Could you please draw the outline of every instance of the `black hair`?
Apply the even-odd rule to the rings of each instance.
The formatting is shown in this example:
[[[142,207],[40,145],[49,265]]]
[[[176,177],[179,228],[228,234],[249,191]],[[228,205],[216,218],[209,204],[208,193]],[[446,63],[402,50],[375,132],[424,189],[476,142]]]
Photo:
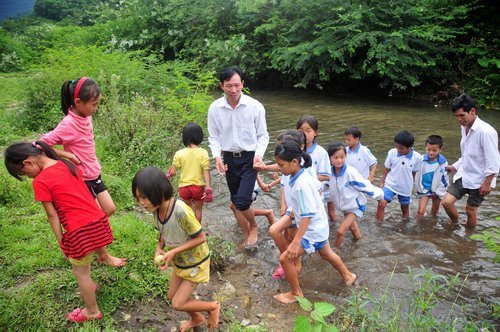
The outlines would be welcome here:
[[[21,173],[24,166],[23,162],[31,156],[39,156],[43,153],[49,158],[64,162],[73,176],[77,177],[77,169],[75,165],[69,161],[58,156],[52,147],[43,141],[36,141],[34,142],[17,142],[12,144],[6,149],[4,153],[5,165],[10,175],[19,180],[22,180]]]
[[[361,131],[358,127],[354,126],[352,126],[345,130],[344,135],[351,135],[355,138],[361,138]]]
[[[394,138],[395,143],[401,144],[402,145],[408,148],[410,148],[413,146],[414,142],[414,137],[411,133],[406,130],[404,130],[402,131],[397,133]]]
[[[160,169],[156,167],[145,167],[138,171],[135,175],[132,181],[132,195],[137,198],[136,193],[138,191],[140,195],[146,198],[155,206],[160,206],[163,200],[169,200],[174,194],[173,188],[165,173]]]
[[[202,143],[204,137],[202,128],[196,123],[192,122],[185,125],[182,131],[182,139],[183,143],[185,146],[189,146],[190,144],[199,145]]]
[[[441,136],[437,135],[430,135],[426,140],[426,144],[434,145],[438,145],[440,149],[443,147],[443,140]]]
[[[281,141],[282,142],[289,140],[296,142],[300,146],[304,146],[304,151],[306,151],[305,145],[306,139],[305,133],[299,130],[294,129],[290,129],[290,130],[285,131]]]
[[[277,145],[274,152],[274,156],[280,159],[285,161],[290,162],[295,159],[301,163],[301,167],[306,168],[312,166],[312,160],[309,154],[303,151],[297,142],[290,140],[286,140],[281,144]],[[304,160],[303,164],[300,160]]]
[[[471,109],[475,108],[475,100],[468,95],[467,94],[463,94],[455,98],[455,99],[452,104],[451,109],[453,113],[454,113],[460,109],[463,109],[465,113],[466,111],[468,114],[471,110]]]
[[[241,80],[243,81],[243,73],[241,69],[237,66],[233,66],[226,68],[220,72],[219,77],[220,83],[224,83],[225,81],[230,80],[233,76],[234,74],[238,74]]]
[[[81,79],[86,79],[82,84],[77,96],[81,101],[86,102],[92,101],[98,98],[101,93],[100,89],[96,82],[89,78],[79,78],[76,80],[68,80],[64,82],[61,88],[61,108],[63,113],[67,115],[69,107],[74,106],[74,101],[75,97],[74,94],[76,86]]]
[[[317,120],[314,116],[310,115],[304,115],[298,119],[296,126],[296,129],[298,129],[305,123],[307,123],[311,128],[317,132],[318,132],[319,128],[319,125]],[[315,137],[314,142],[316,139]]]
[[[331,143],[330,143],[327,148],[327,152],[329,156],[330,157],[336,153],[337,151],[344,150],[344,151],[347,155],[346,149],[342,142],[336,141]]]

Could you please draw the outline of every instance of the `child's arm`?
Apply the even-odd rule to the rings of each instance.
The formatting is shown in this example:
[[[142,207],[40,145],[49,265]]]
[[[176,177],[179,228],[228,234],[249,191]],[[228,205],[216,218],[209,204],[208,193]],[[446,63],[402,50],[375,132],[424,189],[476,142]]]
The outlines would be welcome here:
[[[56,210],[52,202],[42,202],[47,215],[48,220],[59,244],[61,242],[63,234],[60,221]],[[62,252],[65,257],[66,255],[61,248],[61,252]]]
[[[280,216],[281,216],[285,215],[287,208],[285,197],[285,192],[283,187],[281,187],[280,194]]]
[[[279,177],[278,179],[276,179],[270,183],[266,185],[270,186],[268,187],[271,188],[279,184],[280,184],[281,180]]]
[[[378,163],[374,163],[376,164],[371,165],[369,169],[370,169],[370,171],[368,179],[373,185],[374,180],[374,176],[377,168]]]
[[[176,175],[177,170],[175,166],[172,164],[168,170],[166,174],[167,178],[169,178]]]
[[[294,259],[298,256],[298,252],[301,244],[301,241],[304,235],[307,230],[311,220],[310,216],[306,218],[302,218],[300,222],[300,225],[294,238],[288,247],[286,251],[286,256],[290,259]]]
[[[205,192],[207,189],[211,189],[210,182],[210,171],[209,169],[205,169],[204,171],[203,169],[203,172],[205,180],[206,185],[205,186]]]
[[[265,192],[266,192],[270,191],[270,187],[268,187],[268,185],[264,183],[262,179],[258,173],[257,175],[257,182],[259,187]]]
[[[254,166],[255,169],[259,171],[265,171],[274,172],[279,171],[279,166],[275,163],[276,164],[267,165],[263,163],[256,163]]]
[[[170,263],[177,253],[190,249],[199,245],[203,243],[207,240],[206,236],[204,232],[200,232],[196,237],[192,238],[191,238],[183,244],[178,247],[174,248],[171,249],[166,252],[163,257],[165,260],[163,264],[160,268],[162,270],[166,269],[169,265]]]
[[[57,156],[68,160],[77,165],[80,164],[81,164],[81,162],[76,156],[76,155],[70,152],[54,148],[54,150]]]
[[[317,179],[321,182],[328,181],[330,179],[330,175],[322,174],[317,174]]]
[[[386,178],[391,169],[386,167],[385,167],[382,177],[380,184],[380,187],[384,187],[385,181]]]

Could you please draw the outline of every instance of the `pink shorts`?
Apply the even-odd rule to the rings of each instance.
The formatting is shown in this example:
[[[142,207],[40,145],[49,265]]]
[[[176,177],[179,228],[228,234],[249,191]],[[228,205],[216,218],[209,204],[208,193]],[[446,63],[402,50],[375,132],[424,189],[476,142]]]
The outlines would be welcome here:
[[[194,200],[198,201],[202,200],[202,196],[204,195],[205,188],[204,186],[192,185],[191,185],[179,188],[179,195],[183,200],[187,201]]]

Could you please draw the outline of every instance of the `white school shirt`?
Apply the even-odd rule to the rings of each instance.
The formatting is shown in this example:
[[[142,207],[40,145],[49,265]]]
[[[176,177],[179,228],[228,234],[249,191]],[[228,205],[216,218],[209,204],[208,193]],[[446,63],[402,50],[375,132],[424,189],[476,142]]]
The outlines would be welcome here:
[[[258,101],[242,93],[238,105],[233,109],[227,101],[226,96],[219,98],[210,105],[208,113],[208,119],[209,143],[213,158],[220,157],[222,151],[238,152],[245,151],[255,151],[255,155],[263,156],[269,142],[269,136],[265,116],[265,110],[262,104]]]
[[[289,179],[289,184],[291,188],[291,208],[294,213],[296,222],[299,228],[302,218],[311,218],[310,223],[303,237],[310,242],[320,242],[328,240],[329,230],[328,220],[321,196],[318,192],[317,187],[314,180],[318,183],[317,179],[315,179],[307,172],[306,173],[302,168],[297,174]]]
[[[478,189],[482,184],[487,176],[499,173],[500,163],[500,158],[498,148],[498,135],[496,130],[477,116],[467,136],[466,134],[466,128],[461,125],[461,130],[462,136],[460,144],[461,152],[461,156],[457,162],[452,165],[457,171],[453,178],[454,182],[461,178],[463,187],[469,189]],[[496,187],[496,175],[491,182],[491,188]]]
[[[283,189],[283,193],[285,197],[285,203],[287,207],[287,211],[291,211],[291,205],[292,207],[291,200],[292,194],[290,185],[289,180],[290,182],[290,175],[282,175],[280,180],[280,184]],[[314,179],[310,182],[312,182],[316,189],[319,194],[323,189],[323,185],[317,178],[313,170],[312,174],[310,171],[309,174]],[[308,172],[313,167],[307,167],[309,168],[305,168],[305,172]]]
[[[390,170],[385,180],[385,186],[396,194],[404,196],[411,196],[413,185],[413,172],[418,172],[420,169],[420,165],[422,161],[422,156],[412,148],[409,154],[405,155],[400,155],[395,147],[389,151],[385,161],[385,167]]]
[[[331,200],[333,201],[336,208],[343,212],[358,210],[365,212],[367,200],[364,194],[366,194],[376,199],[383,198],[384,194],[382,189],[374,186],[353,167],[349,165],[345,164],[337,175],[332,165],[332,175],[329,181],[328,180]]]
[[[357,146],[353,151],[347,146],[347,164],[357,169],[360,174],[365,178],[369,178],[370,167],[377,164],[377,160],[375,156],[371,152],[368,148],[360,143],[359,142]]]
[[[312,162],[312,166],[315,170],[317,175],[326,175],[331,176],[330,164],[330,160],[327,151],[322,147],[315,142],[306,152],[311,156]]]

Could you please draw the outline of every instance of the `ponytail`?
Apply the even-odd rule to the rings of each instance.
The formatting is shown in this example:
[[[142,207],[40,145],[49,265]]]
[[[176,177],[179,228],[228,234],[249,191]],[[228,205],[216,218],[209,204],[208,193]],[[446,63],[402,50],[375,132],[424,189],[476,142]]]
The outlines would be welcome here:
[[[91,101],[97,99],[101,93],[100,89],[96,82],[91,79],[87,77],[82,77],[76,80],[68,80],[64,82],[61,88],[61,108],[63,113],[67,115],[70,107],[74,105],[74,100],[78,98],[82,101],[85,102]]]
[[[311,156],[307,153],[306,152],[302,152],[302,157],[301,164],[302,168],[307,168],[311,166],[312,166],[312,160]]]
[[[5,165],[9,173],[18,180],[22,180],[20,175],[21,171],[24,166],[23,162],[31,156],[40,156],[43,152],[48,158],[64,162],[73,176],[77,177],[77,169],[75,165],[67,160],[60,158],[56,153],[52,147],[43,141],[39,140],[31,143],[27,142],[20,142],[14,143],[7,148],[4,153]]]

